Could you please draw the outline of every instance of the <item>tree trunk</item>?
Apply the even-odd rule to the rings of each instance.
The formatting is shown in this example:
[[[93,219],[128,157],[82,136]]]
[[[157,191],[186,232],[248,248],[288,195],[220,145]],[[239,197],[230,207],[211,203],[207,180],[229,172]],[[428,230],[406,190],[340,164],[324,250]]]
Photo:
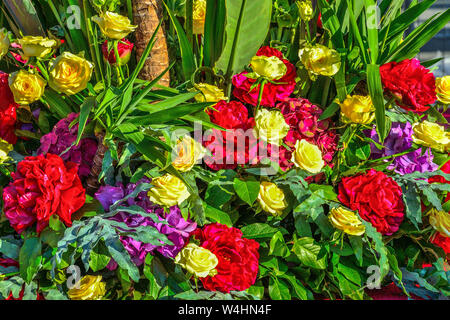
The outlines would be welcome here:
[[[135,33],[136,40],[137,58],[139,60],[149,41],[163,16],[163,5],[162,0],[133,0],[133,15],[134,19],[133,23],[138,26],[138,27]],[[169,56],[167,48],[166,38],[164,32],[164,26],[162,25],[157,34],[155,44],[151,51],[141,72],[140,73],[140,78],[147,80],[152,80],[158,77],[165,69],[169,67]],[[170,82],[169,71],[161,79],[159,82],[160,85],[169,86]]]

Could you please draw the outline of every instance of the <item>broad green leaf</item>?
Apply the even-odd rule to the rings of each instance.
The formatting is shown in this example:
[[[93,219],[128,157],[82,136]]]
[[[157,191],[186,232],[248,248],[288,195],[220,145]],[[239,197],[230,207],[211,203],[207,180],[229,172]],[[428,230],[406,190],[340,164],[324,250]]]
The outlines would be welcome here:
[[[367,67],[367,79],[369,92],[373,103],[375,107],[376,124],[376,129],[381,143],[383,143],[386,136],[386,125],[385,106],[383,96],[383,89],[381,81],[380,71],[380,67],[375,64],[368,64]]]
[[[42,245],[40,239],[36,237],[30,237],[25,240],[20,250],[19,256],[20,272],[21,277],[28,283],[33,279],[40,267],[42,259],[41,252]]]
[[[275,233],[279,231],[279,229],[277,228],[272,227],[267,224],[261,223],[255,223],[244,226],[240,229],[243,233],[243,237],[250,239],[271,238]]]
[[[254,202],[257,198],[259,193],[260,185],[259,181],[258,181],[254,178],[247,178],[246,180],[242,180],[237,178],[234,179],[234,183],[233,185],[237,195],[245,202],[251,206],[252,206]]]
[[[286,283],[281,279],[274,277],[270,277],[269,284],[269,296],[274,300],[289,300],[291,299],[291,295],[289,291],[289,289]]]
[[[327,265],[327,254],[319,258],[319,253],[321,250],[321,246],[315,243],[314,239],[308,237],[298,238],[295,242],[292,250],[297,256],[303,264],[312,268],[319,269],[325,269]]]

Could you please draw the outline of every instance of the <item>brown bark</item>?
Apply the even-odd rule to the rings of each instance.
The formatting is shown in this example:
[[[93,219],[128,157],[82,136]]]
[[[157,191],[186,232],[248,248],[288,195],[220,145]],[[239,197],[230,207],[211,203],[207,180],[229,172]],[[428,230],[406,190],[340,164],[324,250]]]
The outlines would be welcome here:
[[[138,27],[135,33],[137,54],[138,61],[157,27],[160,21],[163,17],[163,10],[164,6],[161,0],[133,0],[133,23],[138,26]],[[158,31],[156,37],[156,42],[150,53],[142,70],[139,75],[141,79],[152,80],[158,77],[165,69],[169,67],[169,56],[167,46],[166,37],[164,32],[163,24]],[[158,83],[165,86],[169,86],[170,82],[169,72],[167,72]]]

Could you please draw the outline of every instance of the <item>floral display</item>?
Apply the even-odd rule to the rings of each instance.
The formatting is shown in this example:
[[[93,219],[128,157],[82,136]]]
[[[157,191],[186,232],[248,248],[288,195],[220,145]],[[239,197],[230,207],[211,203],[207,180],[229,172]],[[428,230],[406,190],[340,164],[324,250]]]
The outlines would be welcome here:
[[[241,300],[221,307],[245,308],[256,300],[257,315],[274,300],[449,300],[450,293],[450,75],[446,75],[442,57],[424,60],[421,51],[450,21],[450,11],[432,7],[434,1],[240,0],[134,1],[116,0],[69,1],[65,0],[4,1],[0,18],[0,300],[168,300],[167,314],[194,315],[194,308],[180,300]],[[170,306],[182,303],[181,310]]]

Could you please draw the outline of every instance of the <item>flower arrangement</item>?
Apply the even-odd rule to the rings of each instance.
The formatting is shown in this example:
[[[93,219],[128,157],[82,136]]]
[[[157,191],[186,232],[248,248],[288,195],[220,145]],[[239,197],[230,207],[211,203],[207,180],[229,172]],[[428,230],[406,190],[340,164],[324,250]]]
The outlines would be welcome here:
[[[435,77],[434,61],[419,61],[416,57],[422,47],[450,21],[450,10],[436,14],[408,35],[407,30],[435,1],[398,5],[399,1],[349,0],[345,11],[336,0],[274,0],[240,1],[240,7],[227,0],[158,1],[158,9],[141,1],[102,0],[83,1],[80,20],[56,9],[69,7],[71,0],[16,0],[19,6],[27,6],[26,14],[11,9],[7,0],[0,32],[0,187],[2,193],[0,227],[0,298],[8,300],[89,300],[226,299],[271,300],[350,299],[447,299],[450,291],[450,136],[447,110],[450,99],[450,76]]]

